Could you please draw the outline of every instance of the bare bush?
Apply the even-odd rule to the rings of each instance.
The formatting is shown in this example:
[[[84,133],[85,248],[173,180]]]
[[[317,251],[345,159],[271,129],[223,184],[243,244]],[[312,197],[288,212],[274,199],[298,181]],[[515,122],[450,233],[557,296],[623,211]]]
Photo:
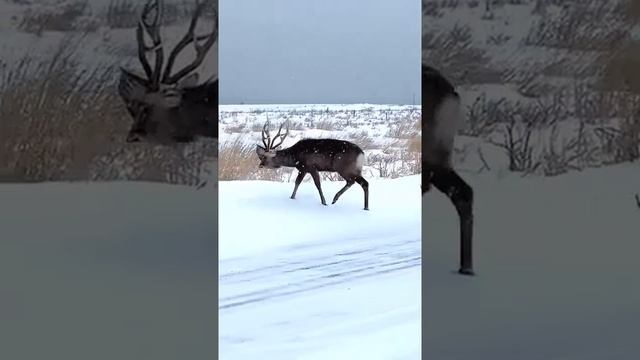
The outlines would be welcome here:
[[[508,167],[509,171],[530,173],[534,172],[540,164],[534,157],[534,145],[532,136],[534,132],[535,127],[533,122],[518,122],[515,117],[511,116],[507,122],[498,127],[498,133],[502,138],[499,140],[489,139],[490,143],[503,149],[508,158],[509,163]]]
[[[593,125],[598,124],[602,124],[609,119],[620,115],[620,109],[619,105],[622,100],[623,95],[619,93],[610,91],[597,91],[587,84],[583,84],[575,83],[573,89],[574,116],[579,119]]]
[[[315,128],[321,130],[332,131],[339,130],[342,128],[339,124],[334,121],[325,118],[315,122]]]
[[[391,124],[386,135],[388,137],[399,139],[409,139],[415,137],[419,131],[419,127],[415,124],[421,124],[413,119],[409,118],[405,119],[401,119],[396,122]]]
[[[367,150],[379,148],[379,146],[369,134],[365,129],[360,131],[349,132],[349,137],[351,141],[363,149]]]
[[[619,27],[615,26],[618,19],[611,11],[611,7],[607,2],[595,1],[589,1],[581,3],[574,3],[570,6],[563,7],[560,15],[556,17],[546,16],[542,17],[530,31],[524,40],[524,45],[537,46],[585,51],[602,51],[610,48],[627,37],[627,32]]]
[[[590,145],[590,141],[587,134],[585,123],[581,122],[576,134],[572,137],[560,137],[558,124],[554,124],[551,129],[549,140],[544,149],[540,157],[541,171],[544,176],[555,176],[560,175],[572,170],[580,170],[584,168],[587,163],[593,163],[596,149]]]
[[[430,65],[437,68],[446,74],[455,84],[496,83],[501,82],[501,73],[489,67],[489,59],[486,53],[486,50],[475,47],[472,40],[471,28],[467,25],[456,25],[449,31],[443,32],[425,31],[423,38],[423,58],[428,60]]]
[[[466,119],[459,132],[463,135],[475,137],[483,137],[488,135],[494,131],[497,124],[503,118],[502,111],[502,105],[505,100],[504,98],[496,100],[492,99],[487,99],[486,94],[482,93],[468,108]]]
[[[422,2],[423,16],[438,17],[442,15],[441,11],[445,9],[453,9],[457,8],[460,4],[460,0],[423,0]]]

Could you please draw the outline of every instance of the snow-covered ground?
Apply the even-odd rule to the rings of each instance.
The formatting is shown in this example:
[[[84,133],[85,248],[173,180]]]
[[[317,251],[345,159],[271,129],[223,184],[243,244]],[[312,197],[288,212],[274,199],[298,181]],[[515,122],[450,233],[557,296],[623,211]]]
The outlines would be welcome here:
[[[425,306],[423,310],[424,358],[441,360],[464,359],[514,359],[577,360],[638,359],[640,355],[637,326],[640,321],[640,286],[638,280],[638,253],[640,249],[640,210],[633,195],[640,192],[640,163],[628,164],[573,173],[553,178],[523,178],[512,174],[499,177],[494,174],[474,175],[462,174],[475,189],[475,255],[476,277],[463,277],[451,273],[456,269],[458,252],[457,216],[444,195],[435,192],[423,198],[424,275]]]
[[[143,182],[114,183],[74,183],[0,184],[0,359],[26,360],[31,359],[136,359],[141,360],[214,359],[216,349],[212,339],[217,330],[215,311],[216,293],[215,273],[216,257],[217,211],[215,186],[199,189]]]
[[[295,200],[289,198],[294,184],[262,181],[236,181],[220,183],[219,273],[220,359],[420,359],[421,286],[420,281],[420,175],[398,178],[370,180],[370,211],[363,211],[363,191],[356,184],[344,194],[335,205],[322,206],[316,189],[311,182],[301,185]],[[344,183],[324,181],[322,185],[325,196],[331,197]]]
[[[286,148],[305,138],[332,138],[348,140],[363,148],[366,158],[363,174],[367,178],[408,176],[419,173],[420,155],[420,121],[421,107],[416,105],[356,104],[248,104],[244,105],[220,105],[220,148],[238,147],[238,143],[247,145],[253,148],[256,144],[261,144],[261,132],[265,122],[270,120],[272,136],[276,133],[279,125],[288,122],[290,131],[282,146]],[[293,181],[295,176],[291,177],[292,169],[281,168],[282,180]],[[221,161],[228,161],[223,155]],[[251,178],[240,178],[245,181]]]

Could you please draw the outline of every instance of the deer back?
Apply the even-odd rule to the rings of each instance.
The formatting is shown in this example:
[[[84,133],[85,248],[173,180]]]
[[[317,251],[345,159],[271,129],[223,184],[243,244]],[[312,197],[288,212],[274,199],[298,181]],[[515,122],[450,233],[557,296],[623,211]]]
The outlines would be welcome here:
[[[284,150],[293,156],[299,169],[313,168],[319,171],[331,171],[353,175],[360,175],[364,162],[364,153],[362,149],[356,145],[348,141],[332,139],[302,139],[289,148]]]

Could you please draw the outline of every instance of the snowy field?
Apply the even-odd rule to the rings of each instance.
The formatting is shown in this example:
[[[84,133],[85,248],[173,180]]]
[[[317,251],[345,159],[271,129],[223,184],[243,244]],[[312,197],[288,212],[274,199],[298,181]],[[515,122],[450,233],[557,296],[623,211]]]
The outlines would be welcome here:
[[[553,178],[523,178],[514,175],[498,176],[494,174],[474,175],[462,174],[476,190],[475,277],[462,277],[452,273],[456,268],[458,257],[457,216],[445,196],[436,192],[425,196],[423,224],[425,231],[424,287],[425,300],[423,330],[426,340],[424,358],[443,360],[463,359],[626,360],[639,359],[640,353],[636,330],[640,317],[640,287],[638,280],[638,253],[640,249],[640,210],[633,196],[640,191],[640,164],[635,163],[569,174]]]
[[[0,358],[18,360],[45,359],[92,359],[99,360],[128,359],[149,360],[172,359],[214,359],[216,354],[212,338],[216,332],[215,312],[216,290],[215,278],[217,222],[216,187],[199,189],[143,182],[113,183],[76,183],[0,184]]]
[[[255,144],[262,144],[261,137],[262,127],[268,119],[271,123],[271,133],[273,137],[280,125],[288,121],[290,132],[282,146],[286,148],[305,138],[333,138],[347,140],[353,142],[362,148],[366,157],[363,173],[365,178],[382,178],[406,176],[420,173],[420,119],[421,109],[419,105],[347,104],[280,104],[270,105],[260,104],[250,105],[220,105],[220,134],[221,168],[225,161],[236,162],[241,159],[226,160],[224,153],[226,149],[247,147],[248,157],[255,162]],[[253,180],[260,179],[277,180],[265,172],[255,173],[231,180]],[[278,180],[291,181],[295,180],[295,170],[283,168],[276,173],[282,176]],[[227,180],[223,171],[221,179]],[[342,180],[338,177],[331,180]]]
[[[313,183],[302,183],[295,200],[289,198],[294,184],[262,181],[233,181],[220,183],[219,277],[220,359],[420,359],[420,287],[420,175],[396,179],[376,179],[370,181],[370,211],[363,211],[363,190],[356,185],[344,194],[335,205],[322,206]],[[332,196],[344,183],[324,181],[323,192]]]

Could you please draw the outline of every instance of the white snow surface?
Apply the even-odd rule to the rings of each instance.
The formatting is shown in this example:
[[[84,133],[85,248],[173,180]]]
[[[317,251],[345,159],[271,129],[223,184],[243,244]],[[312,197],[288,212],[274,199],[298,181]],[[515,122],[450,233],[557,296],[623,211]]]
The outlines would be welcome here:
[[[451,360],[455,359],[582,360],[630,360],[640,358],[637,325],[640,321],[640,283],[638,279],[638,253],[640,249],[640,212],[633,195],[640,192],[640,164],[633,163],[567,174],[553,178],[523,178],[513,173],[506,176],[461,174],[475,188],[475,277],[466,277],[454,274],[458,260],[458,226],[455,211],[444,195],[435,191],[423,197],[424,290],[425,298],[423,330],[425,342],[423,346],[425,359]]]
[[[420,359],[421,286],[420,281],[420,175],[395,179],[376,179],[370,181],[370,211],[363,211],[363,190],[356,184],[344,194],[335,205],[322,206],[314,183],[302,183],[295,199],[289,199],[294,184],[262,181],[237,181],[220,183],[219,275],[220,359]],[[329,202],[344,183],[324,181],[321,186]]]
[[[140,360],[215,359],[215,346],[211,338],[216,331],[215,303],[216,299],[215,266],[217,205],[215,186],[199,189],[144,182],[113,182],[109,183],[72,183],[0,184],[0,359],[26,360],[31,359],[91,359],[96,360],[135,359]]]

